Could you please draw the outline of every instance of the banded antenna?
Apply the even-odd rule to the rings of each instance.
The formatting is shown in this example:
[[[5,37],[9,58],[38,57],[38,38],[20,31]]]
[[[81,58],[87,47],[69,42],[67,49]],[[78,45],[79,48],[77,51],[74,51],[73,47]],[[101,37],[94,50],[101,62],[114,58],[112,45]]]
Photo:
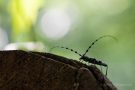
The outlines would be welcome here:
[[[82,57],[82,55],[76,51],[72,49],[66,47],[60,46],[55,46],[51,48],[50,51],[55,48],[63,48],[71,51],[77,54]]]
[[[110,37],[117,41],[118,41],[117,38],[111,35],[106,35],[102,36],[98,38],[94,41],[92,43],[85,52],[82,56],[85,56],[86,54],[89,50],[95,43],[101,39],[106,37]]]

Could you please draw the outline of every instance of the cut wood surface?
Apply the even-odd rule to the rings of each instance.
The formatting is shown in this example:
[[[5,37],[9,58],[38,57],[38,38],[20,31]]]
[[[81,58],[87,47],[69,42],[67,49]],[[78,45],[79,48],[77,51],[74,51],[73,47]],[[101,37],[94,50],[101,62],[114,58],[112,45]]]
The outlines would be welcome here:
[[[20,50],[13,50],[11,51],[0,51],[0,90],[117,90],[116,88],[106,76],[102,74],[102,73],[97,67],[92,65],[88,66],[79,62],[75,60],[70,59],[60,56],[48,53],[38,52],[28,52]]]

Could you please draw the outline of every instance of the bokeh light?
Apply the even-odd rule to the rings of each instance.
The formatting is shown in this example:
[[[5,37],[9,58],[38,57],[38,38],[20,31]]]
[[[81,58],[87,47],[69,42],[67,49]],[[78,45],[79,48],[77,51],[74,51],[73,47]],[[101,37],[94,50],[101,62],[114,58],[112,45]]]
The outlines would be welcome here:
[[[55,39],[53,40],[58,39],[59,39],[65,36],[69,31],[72,23],[71,21],[72,21],[68,13],[64,10],[60,8],[52,8],[54,9],[50,9],[45,12],[41,18],[41,24],[42,32],[50,39]]]
[[[45,45],[42,44],[44,43],[38,42],[18,42],[16,43],[11,43],[5,46],[4,49],[5,50],[22,50],[35,51],[44,51],[46,49]]]

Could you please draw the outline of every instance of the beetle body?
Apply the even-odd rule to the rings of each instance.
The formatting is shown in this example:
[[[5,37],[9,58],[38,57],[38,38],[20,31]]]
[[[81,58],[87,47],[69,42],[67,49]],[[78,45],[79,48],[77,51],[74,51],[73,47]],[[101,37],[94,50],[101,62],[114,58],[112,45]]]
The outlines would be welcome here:
[[[83,56],[79,59],[86,61],[86,62],[94,64],[99,65],[106,67],[108,66],[108,65],[99,60],[97,60],[94,58],[90,58],[86,56]]]

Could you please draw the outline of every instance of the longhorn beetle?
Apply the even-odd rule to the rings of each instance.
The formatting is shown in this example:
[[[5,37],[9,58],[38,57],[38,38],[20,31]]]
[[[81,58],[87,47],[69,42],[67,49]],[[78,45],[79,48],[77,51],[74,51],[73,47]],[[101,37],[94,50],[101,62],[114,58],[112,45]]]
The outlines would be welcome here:
[[[63,48],[71,51],[79,55],[80,56],[79,60],[82,60],[86,62],[98,65],[106,67],[106,74],[107,76],[108,67],[109,66],[105,63],[99,60],[94,59],[96,58],[91,58],[87,56],[86,55],[86,54],[95,43],[99,40],[105,37],[110,37],[116,40],[118,40],[113,36],[109,35],[106,35],[102,36],[98,38],[94,41],[93,41],[89,47],[87,48],[89,49],[86,49],[85,53],[81,55],[81,54],[74,50],[66,47],[61,46],[63,47],[57,46],[56,46],[50,49],[51,50],[58,47],[59,48]]]

